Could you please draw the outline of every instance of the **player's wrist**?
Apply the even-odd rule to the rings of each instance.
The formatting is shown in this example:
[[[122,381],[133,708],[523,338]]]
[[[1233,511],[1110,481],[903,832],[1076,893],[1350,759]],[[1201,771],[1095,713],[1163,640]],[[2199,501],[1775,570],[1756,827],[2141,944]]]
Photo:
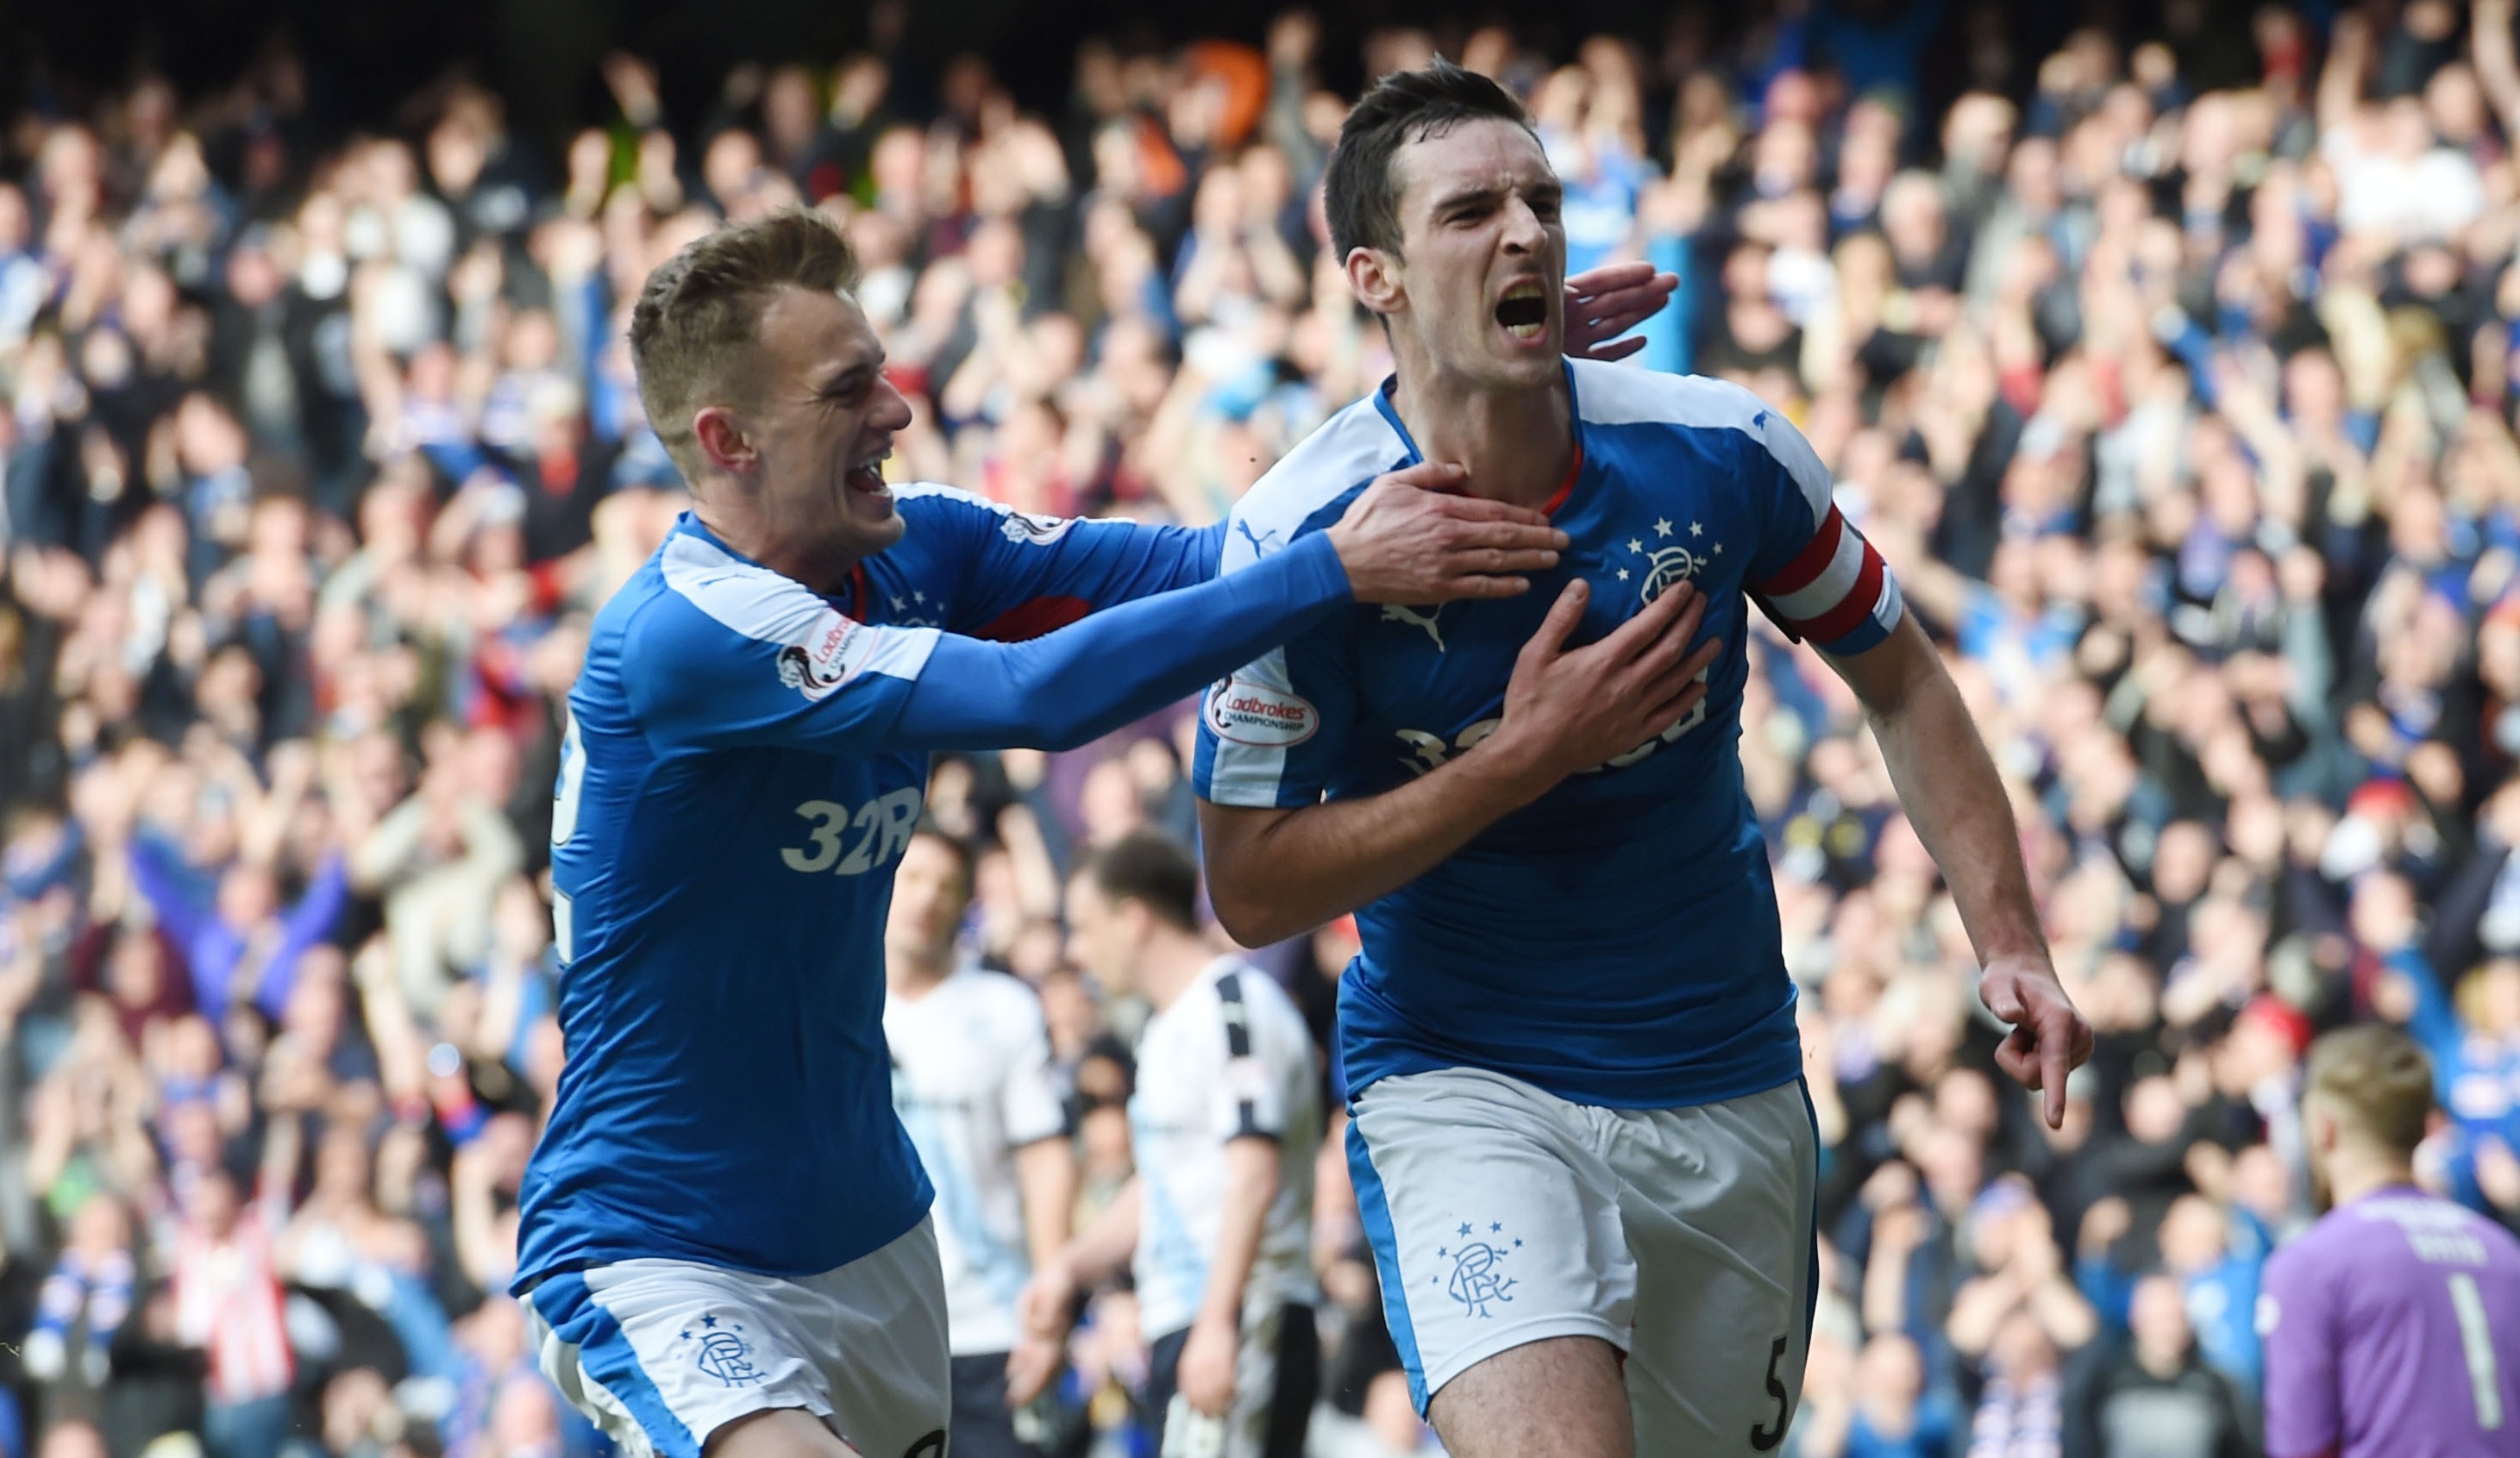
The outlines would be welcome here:
[[[1367,595],[1373,587],[1367,550],[1368,542],[1362,530],[1352,520],[1342,519],[1318,534],[1353,596],[1360,602],[1371,600]]]
[[[2044,979],[2049,982],[2059,982],[2052,959],[2042,941],[2032,939],[2019,943],[2005,943],[1982,956],[1981,979],[2001,972]]]
[[[1546,746],[1516,731],[1510,717],[1493,734],[1456,762],[1462,774],[1480,781],[1505,813],[1519,809],[1539,799],[1565,775],[1552,765]]]

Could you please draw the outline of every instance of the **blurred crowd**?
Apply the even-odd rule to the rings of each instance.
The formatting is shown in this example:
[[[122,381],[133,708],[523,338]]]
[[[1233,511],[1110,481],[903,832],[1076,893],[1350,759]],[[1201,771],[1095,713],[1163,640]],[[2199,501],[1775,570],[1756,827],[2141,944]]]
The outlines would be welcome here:
[[[148,75],[84,110],[36,105],[0,128],[0,1455],[581,1456],[599,1444],[535,1372],[510,1277],[518,1181],[562,1065],[544,867],[561,724],[591,613],[652,548],[683,503],[630,381],[623,326],[647,270],[718,220],[800,202],[841,219],[866,267],[860,295],[919,414],[888,467],[1036,510],[1210,522],[1316,422],[1382,378],[1388,358],[1325,245],[1316,183],[1344,109],[1314,18],[1285,14],[1262,40],[1134,51],[1085,39],[1062,106],[1025,111],[977,56],[909,78],[881,53],[732,72],[706,115],[666,115],[653,61],[608,59],[608,114],[572,137],[517,136],[496,94],[457,77],[409,102],[403,129],[355,133],[311,109],[304,61],[276,45],[229,86],[192,96]],[[1633,366],[1738,378],[1801,423],[1949,655],[2010,785],[2062,976],[2100,1036],[2055,1133],[1993,1071],[1965,940],[1845,689],[1808,651],[1758,639],[1740,749],[1773,853],[1823,1142],[1823,1276],[1796,1458],[2254,1453],[2259,1265],[2317,1210],[2298,1147],[2299,1056],[2317,1029],[2363,1017],[2406,1022],[2434,1053],[2446,1119],[2421,1163],[2427,1181],[2520,1226],[2520,72],[2512,1],[2159,6],[2158,28],[2076,29],[2049,55],[2019,51],[2019,8],[1913,0],[1783,0],[1545,55],[1508,28],[1366,35],[1368,75],[1446,53],[1516,89],[1566,184],[1570,268],[1642,256],[1683,279]],[[1059,877],[1078,850],[1147,828],[1192,834],[1180,711],[1076,754],[952,757],[936,767],[930,817],[979,850],[968,950],[1039,989],[1076,1110],[1089,1209],[1127,1178],[1128,1008],[1063,964]],[[1431,1449],[1394,1371],[1341,1164],[1328,1160],[1316,1223],[1331,1381],[1316,1449],[1373,1457]],[[1113,1293],[1067,1386],[1102,1452],[1132,1452],[1137,1351]],[[1263,952],[1326,1036],[1350,928]]]

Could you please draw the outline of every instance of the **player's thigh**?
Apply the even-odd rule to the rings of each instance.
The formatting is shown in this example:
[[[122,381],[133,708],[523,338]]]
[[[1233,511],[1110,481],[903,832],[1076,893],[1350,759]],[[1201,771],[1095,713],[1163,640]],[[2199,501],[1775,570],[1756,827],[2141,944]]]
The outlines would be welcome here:
[[[1511,1079],[1471,1070],[1448,1070],[1380,1080],[1359,1094],[1348,1132],[1350,1169],[1380,1281],[1385,1319],[1420,1412],[1450,1383],[1481,1361],[1519,1346],[1560,1337],[1593,1337],[1621,1349],[1627,1343],[1636,1275],[1620,1231],[1617,1178],[1598,1152],[1588,1113]]]
[[[1431,1420],[1452,1458],[1632,1458],[1639,1453],[1617,1348],[1598,1337],[1557,1337],[1513,1347],[1483,1359],[1446,1385],[1433,1398]]]
[[[1802,1087],[1799,1082],[1699,1109],[1617,1113],[1609,1158],[1622,1178],[1626,1238],[1639,1269],[1635,1326],[1627,1373],[1640,1452],[1754,1455],[1777,1451],[1799,1399],[1815,1292],[1814,1197],[1818,1141]]]
[[[821,1417],[799,1407],[751,1412],[718,1429],[703,1445],[706,1458],[863,1458],[859,1451],[837,1436]]]
[[[788,1280],[673,1260],[632,1260],[556,1276],[537,1285],[528,1300],[539,1363],[562,1393],[628,1452],[670,1458],[698,1458],[718,1433],[757,1414],[789,1411],[810,1415],[867,1458],[941,1458],[949,1403],[942,1281],[930,1227],[922,1225],[860,1261],[810,1278]],[[742,1446],[776,1442],[793,1420],[764,1421]]]

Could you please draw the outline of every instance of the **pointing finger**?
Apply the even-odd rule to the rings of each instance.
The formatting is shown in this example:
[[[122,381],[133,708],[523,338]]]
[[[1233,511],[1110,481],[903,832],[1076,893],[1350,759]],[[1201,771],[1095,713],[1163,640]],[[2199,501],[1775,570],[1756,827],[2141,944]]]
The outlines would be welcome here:
[[[2048,1125],[2052,1128],[2061,1128],[2065,1110],[2066,1086],[2070,1071],[2071,1026],[2074,1014],[2066,1007],[2050,1007],[2039,1038],[2039,1052]]]

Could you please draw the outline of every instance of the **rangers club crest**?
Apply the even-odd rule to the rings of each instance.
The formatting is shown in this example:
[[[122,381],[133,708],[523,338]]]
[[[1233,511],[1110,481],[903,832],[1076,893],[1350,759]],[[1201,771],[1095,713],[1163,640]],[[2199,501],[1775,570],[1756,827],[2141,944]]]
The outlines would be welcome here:
[[[678,1334],[682,1343],[695,1345],[693,1362],[697,1370],[732,1389],[761,1382],[767,1377],[752,1361],[753,1347],[742,1336],[744,1329],[740,1323],[722,1322],[715,1314],[705,1315],[696,1328],[686,1328]]]
[[[1704,543],[1705,528],[1703,522],[1689,521],[1683,536],[1672,520],[1665,518],[1654,522],[1655,546],[1649,551],[1642,533],[1625,544],[1628,553],[1644,559],[1642,568],[1618,567],[1615,574],[1618,582],[1629,583],[1640,570],[1644,578],[1639,586],[1641,603],[1650,603],[1675,584],[1696,579],[1724,550],[1720,543],[1708,545]]]
[[[1492,1317],[1491,1304],[1512,1301],[1510,1292],[1518,1282],[1502,1269],[1512,1252],[1523,1246],[1521,1239],[1508,1239],[1502,1222],[1490,1222],[1486,1239],[1479,1238],[1472,1223],[1464,1222],[1459,1228],[1460,1244],[1438,1248],[1438,1259],[1449,1263],[1449,1269],[1432,1278],[1472,1317]]]

